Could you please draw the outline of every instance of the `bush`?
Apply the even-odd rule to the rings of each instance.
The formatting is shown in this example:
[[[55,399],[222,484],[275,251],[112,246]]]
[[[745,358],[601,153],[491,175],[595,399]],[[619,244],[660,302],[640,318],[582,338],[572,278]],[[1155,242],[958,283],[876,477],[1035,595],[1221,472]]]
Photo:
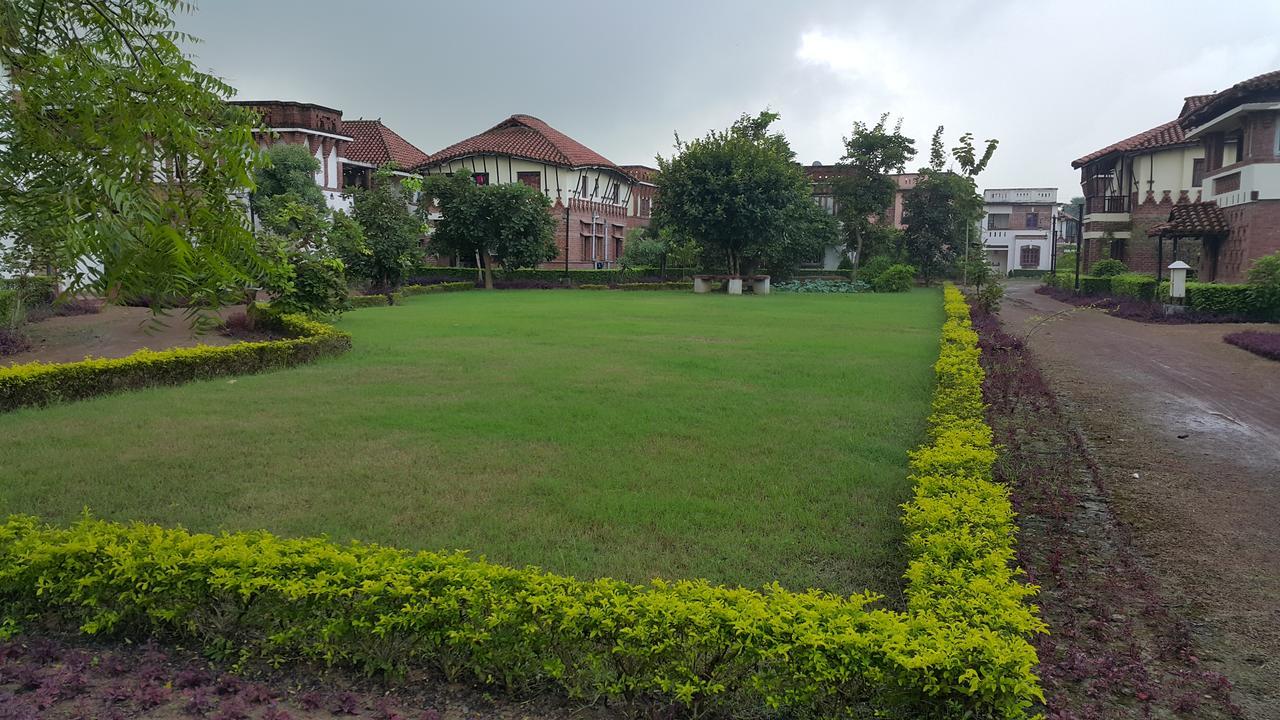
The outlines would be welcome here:
[[[1156,299],[1157,284],[1155,276],[1138,273],[1124,273],[1110,277],[1110,292],[1114,295],[1150,301]]]
[[[1269,320],[1280,320],[1280,251],[1270,255],[1257,258],[1253,262],[1248,272],[1247,281],[1252,290],[1253,307],[1258,317]]]
[[[858,273],[858,279],[862,280],[870,284],[874,284],[875,279],[881,274],[897,263],[890,256],[884,255],[879,255],[870,258],[862,265]]]
[[[28,305],[40,305],[53,303],[57,296],[57,278],[49,276],[39,275],[37,276],[25,276],[17,278],[0,278],[0,291],[7,290],[17,291],[22,289],[24,303]]]
[[[372,295],[363,295],[353,296],[349,298],[349,304],[353,309],[388,306],[390,303],[388,296],[383,294],[376,294]]]
[[[1186,284],[1186,304],[1189,309],[1226,316],[1235,316],[1243,318],[1258,318],[1264,311],[1255,303],[1253,289],[1247,285],[1241,285],[1190,282]]]
[[[853,267],[852,259],[846,254],[842,254],[840,262],[838,264],[837,269],[843,271],[851,271]]]
[[[1121,261],[1116,259],[1107,258],[1095,262],[1091,270],[1091,274],[1096,277],[1110,277],[1128,272],[1127,266]]]
[[[289,258],[289,276],[273,300],[273,306],[283,313],[298,313],[313,316],[327,316],[339,314],[350,307],[349,293],[343,264],[340,260],[319,258],[297,252]]]
[[[30,340],[26,335],[17,329],[5,327],[0,323],[0,357],[10,356],[29,351],[32,347]]]
[[[1080,284],[1080,292],[1083,295],[1094,296],[1103,296],[1111,294],[1111,277],[1082,276],[1079,278]],[[1074,288],[1074,276],[1070,276],[1071,283],[1067,286],[1069,290]]]
[[[637,266],[625,270],[615,269],[606,270],[572,269],[567,271],[569,284],[612,284],[633,282],[651,278],[661,281],[659,269],[655,267]],[[429,266],[418,266],[408,274],[412,282],[424,284],[442,280],[455,281],[475,281],[476,270],[472,268]],[[495,271],[495,281],[533,280],[565,285],[566,271],[562,269],[525,268],[521,269],[507,269]],[[697,270],[693,268],[669,268],[665,272],[665,280],[690,279]]]
[[[607,579],[579,580],[528,568],[507,568],[457,553],[410,552],[360,543],[338,545],[323,539],[280,539],[261,531],[212,535],[84,519],[69,528],[47,526],[30,517],[13,517],[0,527],[0,621],[9,632],[23,624],[63,623],[87,633],[142,639],[159,635],[243,662],[297,660],[391,674],[432,668],[450,679],[500,685],[517,692],[554,686],[575,699],[618,701],[636,715],[756,715],[763,709],[780,717],[1024,718],[1041,696],[1034,673],[1036,655],[1026,637],[1044,629],[1027,602],[1034,589],[1021,583],[1014,567],[1013,514],[1007,489],[991,481],[995,450],[985,421],[979,352],[962,295],[948,285],[928,443],[911,454],[914,497],[905,505],[907,612],[873,608],[874,596],[787,591],[775,585],[755,591],[691,580],[635,585]]]
[[[120,359],[94,359],[62,364],[31,363],[0,368],[0,412],[26,407],[78,400],[105,394],[148,387],[179,384],[208,378],[255,373],[310,362],[325,356],[339,354],[351,348],[350,336],[300,315],[285,314],[266,308],[250,307],[254,321],[288,335],[291,339],[241,343],[228,346],[201,346],[160,351],[142,350]]]
[[[392,304],[401,304],[406,298],[419,295],[466,291],[473,290],[477,286],[472,282],[447,282],[431,285],[404,285],[396,292],[391,295]]]
[[[914,284],[916,269],[910,265],[902,264],[896,264],[890,266],[880,273],[871,281],[871,285],[875,292],[908,292]]]
[[[656,282],[622,283],[615,286],[617,289],[633,291],[691,291],[693,287],[693,282],[675,281],[670,282]]]

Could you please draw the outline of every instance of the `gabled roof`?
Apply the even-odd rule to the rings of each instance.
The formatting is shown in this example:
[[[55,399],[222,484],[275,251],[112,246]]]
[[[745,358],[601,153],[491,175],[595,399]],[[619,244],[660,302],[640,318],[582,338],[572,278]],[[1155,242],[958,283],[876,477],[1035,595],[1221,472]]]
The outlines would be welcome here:
[[[1086,164],[1114,153],[1153,149],[1188,144],[1183,129],[1180,125],[1178,120],[1173,120],[1150,129],[1088,154],[1072,162],[1072,168],[1079,168]]]
[[[1213,94],[1187,96],[1179,114],[1179,119],[1165,123],[1100,149],[1073,161],[1072,168],[1078,168],[1093,161],[1118,152],[1126,152],[1176,146],[1193,142],[1186,139],[1181,119],[1205,105],[1214,96]]]
[[[1200,125],[1246,100],[1251,95],[1261,92],[1272,91],[1280,93],[1280,70],[1276,70],[1247,79],[1211,96],[1198,107],[1184,115],[1181,120],[1184,127],[1190,128]]]
[[[343,133],[354,138],[343,151],[344,158],[380,167],[390,162],[398,171],[409,171],[427,162],[430,158],[427,154],[384,125],[380,120],[346,120],[342,122]]]
[[[1222,209],[1213,201],[1176,204],[1172,207],[1168,221],[1148,228],[1148,235],[1158,235],[1166,237],[1213,236],[1227,235],[1229,227]]]
[[[540,119],[528,115],[516,114],[486,131],[448,147],[430,156],[430,163],[434,164],[473,155],[504,155],[556,165],[571,167],[603,167],[612,169],[626,175],[626,172],[606,158],[550,126]]]

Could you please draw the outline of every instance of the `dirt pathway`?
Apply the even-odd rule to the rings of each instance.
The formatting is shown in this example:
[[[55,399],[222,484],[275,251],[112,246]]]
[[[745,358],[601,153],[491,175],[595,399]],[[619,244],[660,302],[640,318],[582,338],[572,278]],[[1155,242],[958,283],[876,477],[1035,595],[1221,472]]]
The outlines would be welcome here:
[[[227,345],[240,341],[215,330],[197,331],[181,309],[172,310],[168,316],[156,318],[148,308],[116,306],[105,306],[100,313],[51,318],[24,326],[23,331],[30,339],[33,347],[30,351],[0,358],[0,367],[37,361],[46,362],[74,362],[88,357],[103,358],[117,358],[126,356],[143,348],[158,350],[199,345]],[[242,305],[222,309],[222,316],[227,317],[245,309]]]
[[[1280,718],[1280,508],[1280,365],[1221,342],[1222,336],[1246,325],[1151,325],[1113,318],[1092,309],[1077,310],[1034,292],[1034,283],[1010,283],[1001,316],[1007,332],[1028,340],[1054,388],[1078,422],[1100,466],[1107,499],[1118,518],[1132,529],[1135,545],[1171,610],[1188,624],[1206,662],[1236,683],[1234,698],[1254,718]]]

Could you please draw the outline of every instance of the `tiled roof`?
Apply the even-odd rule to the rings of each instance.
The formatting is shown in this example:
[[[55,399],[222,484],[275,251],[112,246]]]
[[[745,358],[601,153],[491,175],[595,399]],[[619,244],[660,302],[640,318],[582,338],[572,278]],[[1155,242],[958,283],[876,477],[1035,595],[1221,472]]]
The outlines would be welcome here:
[[[1213,95],[1193,110],[1185,114],[1182,119],[1183,126],[1189,128],[1197,126],[1229,109],[1243,100],[1252,93],[1269,90],[1280,91],[1280,69],[1256,76],[1238,83],[1227,89]]]
[[[1148,235],[1175,236],[1184,236],[1227,235],[1229,227],[1222,209],[1213,201],[1174,204],[1167,222],[1152,226],[1148,230]]]
[[[604,157],[538,119],[528,115],[516,114],[486,131],[448,147],[430,156],[432,164],[468,156],[484,154],[507,155],[556,165],[572,167],[606,167],[625,173],[622,169]]]
[[[409,171],[427,162],[430,158],[427,154],[384,125],[380,120],[361,120],[344,120],[342,124],[343,132],[353,138],[342,153],[344,158],[380,167],[389,162],[399,171]]]
[[[1192,112],[1196,111],[1215,96],[1212,94],[1205,94],[1201,95],[1195,95],[1184,98],[1184,104],[1179,116],[1181,118]]]
[[[1088,163],[1114,153],[1152,149],[1183,144],[1188,142],[1178,120],[1173,120],[1105,147],[1075,160],[1071,163],[1073,168],[1079,168]]]

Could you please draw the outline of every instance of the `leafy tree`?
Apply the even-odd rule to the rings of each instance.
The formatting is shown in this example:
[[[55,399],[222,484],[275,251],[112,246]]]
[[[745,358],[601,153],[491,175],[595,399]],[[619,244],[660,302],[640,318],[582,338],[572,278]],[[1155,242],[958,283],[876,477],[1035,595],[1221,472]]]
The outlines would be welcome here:
[[[807,181],[782,133],[769,133],[769,127],[780,116],[767,110],[753,117],[744,114],[729,130],[709,132],[705,137],[685,143],[676,137],[676,154],[671,159],[658,158],[656,223],[698,243],[705,258],[721,261],[732,275],[743,275],[768,262],[791,262],[802,255],[787,245],[808,241],[809,234],[788,232],[788,225],[799,217],[808,217],[802,206],[812,204]]]
[[[859,121],[854,122],[852,134],[844,139],[845,153],[840,164],[843,173],[835,182],[833,188],[837,205],[838,216],[846,235],[846,246],[852,251],[859,264],[865,264],[864,246],[869,236],[882,237],[884,212],[894,203],[897,187],[889,173],[902,172],[906,165],[916,154],[914,141],[901,133],[901,119],[890,131],[887,125],[888,117],[886,112],[873,127]],[[856,278],[856,267],[852,276]]]
[[[628,233],[621,262],[624,268],[646,267],[653,268],[662,268],[671,267],[682,268],[697,267],[700,251],[699,245],[691,240],[681,238],[669,228],[660,228],[652,226],[647,228],[634,228]]]
[[[158,304],[174,298],[187,298],[195,312],[231,301],[268,270],[248,226],[241,200],[260,160],[250,112],[227,103],[233,88],[198,70],[176,44],[188,37],[175,29],[174,13],[190,6],[181,0],[7,0],[0,7],[0,67],[4,74],[6,99],[0,110],[0,232],[57,266],[70,290],[95,292],[113,300],[146,295]]]
[[[266,163],[254,174],[255,188],[250,195],[250,212],[265,224],[278,212],[278,205],[289,202],[299,204],[323,212],[328,208],[323,193],[314,180],[315,173],[320,170],[320,162],[305,145],[280,143],[270,147],[266,152]],[[267,225],[271,230],[280,230]]]
[[[430,239],[430,247],[437,254],[456,254],[463,257],[479,257],[484,272],[485,288],[493,289],[492,270],[494,261],[505,267],[517,268],[533,266],[553,259],[559,254],[554,240],[555,220],[550,213],[550,200],[540,192],[521,183],[478,186],[469,175],[459,173],[449,176],[430,176],[425,186],[427,196],[434,198],[442,217],[437,221]]]
[[[1280,319],[1280,251],[1266,256],[1259,257],[1253,261],[1248,271],[1247,279],[1255,303],[1260,313],[1272,320]]]
[[[970,241],[977,241],[976,252],[981,253],[980,235],[972,232],[982,215],[983,202],[974,178],[988,165],[998,145],[998,140],[988,139],[981,154],[974,145],[972,133],[965,133],[951,150],[950,157],[959,168],[958,172],[947,165],[947,155],[944,151],[943,129],[940,125],[931,141],[930,165],[921,169],[922,177],[905,199],[904,219],[907,226],[904,236],[905,255],[928,282],[955,264],[958,247],[970,254]]]
[[[363,243],[353,245],[346,243],[341,255],[351,276],[365,279],[375,288],[390,289],[398,286],[413,263],[423,232],[423,223],[409,206],[414,192],[422,186],[419,178],[408,178],[398,183],[390,167],[384,167],[377,172],[370,189],[356,188],[352,194],[352,217],[363,233]]]

